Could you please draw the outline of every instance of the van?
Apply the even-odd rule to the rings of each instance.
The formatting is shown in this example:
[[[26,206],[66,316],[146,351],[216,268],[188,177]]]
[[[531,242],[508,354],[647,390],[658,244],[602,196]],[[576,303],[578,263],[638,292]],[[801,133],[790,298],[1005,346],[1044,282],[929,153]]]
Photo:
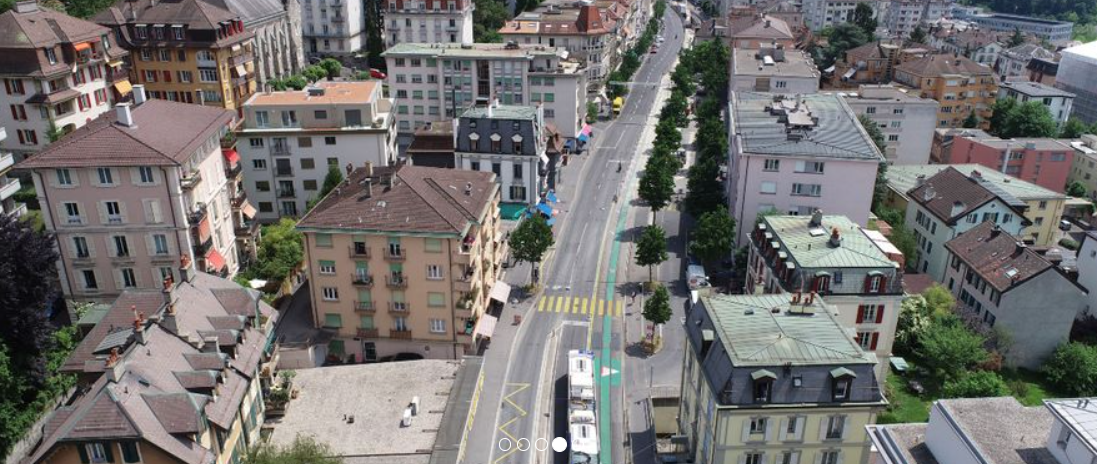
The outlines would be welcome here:
[[[703,266],[699,265],[691,264],[687,266],[685,278],[687,283],[687,287],[691,290],[695,290],[707,287],[710,285]]]

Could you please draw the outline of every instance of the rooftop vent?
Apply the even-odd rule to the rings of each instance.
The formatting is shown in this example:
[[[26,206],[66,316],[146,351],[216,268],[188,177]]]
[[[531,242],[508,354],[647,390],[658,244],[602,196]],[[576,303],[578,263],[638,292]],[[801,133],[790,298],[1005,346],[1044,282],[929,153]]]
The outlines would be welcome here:
[[[325,93],[325,89],[321,87],[311,86],[306,89],[306,90],[309,97],[314,97],[323,96]]]

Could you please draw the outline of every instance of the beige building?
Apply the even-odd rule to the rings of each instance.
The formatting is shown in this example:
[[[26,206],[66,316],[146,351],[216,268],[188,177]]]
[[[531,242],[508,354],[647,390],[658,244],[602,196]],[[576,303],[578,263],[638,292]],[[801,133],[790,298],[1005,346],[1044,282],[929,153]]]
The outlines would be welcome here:
[[[481,333],[489,335],[496,318],[486,311],[492,299],[505,301],[510,287],[497,279],[505,247],[500,230],[499,187],[492,173],[401,165],[375,168],[369,164],[350,173],[347,183],[331,193],[302,218],[297,227],[305,234],[306,261],[308,268],[314,324],[334,332],[334,338],[328,346],[329,357],[371,360],[400,353],[416,353],[428,358],[454,359],[473,351]]]
[[[125,104],[70,134],[16,167],[31,171],[47,230],[54,234],[58,240],[60,281],[65,296],[77,300],[111,301],[126,289],[158,288],[163,278],[174,275],[173,266],[183,256],[196,263],[201,271],[231,276],[237,272],[239,265],[225,159],[219,142],[234,119],[231,110],[157,100],[144,101],[144,88],[134,86],[135,107]]]
[[[592,4],[580,4],[577,10],[571,9],[562,9],[554,4],[538,11],[524,13],[505,24],[498,32],[505,40],[523,44],[535,44],[566,48],[571,58],[579,61],[585,69],[588,83],[593,91],[599,89],[618,61],[616,46],[618,38],[613,32],[617,24],[613,21],[607,21],[600,10]]]
[[[392,164],[397,156],[393,100],[383,96],[380,81],[325,82],[301,91],[261,92],[254,95],[244,104],[244,123],[238,131],[238,148],[245,173],[244,189],[258,208],[258,220],[273,221],[283,216],[296,217],[303,215],[310,200],[316,200],[330,167],[361,166],[368,162],[381,166]]]

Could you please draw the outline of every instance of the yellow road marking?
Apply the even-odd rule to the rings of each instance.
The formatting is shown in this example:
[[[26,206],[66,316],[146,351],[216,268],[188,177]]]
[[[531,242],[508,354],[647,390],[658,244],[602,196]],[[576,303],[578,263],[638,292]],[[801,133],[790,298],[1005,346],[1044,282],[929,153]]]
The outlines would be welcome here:
[[[558,312],[557,313],[561,311],[562,304],[563,302],[562,298],[556,298],[554,296],[556,303],[554,312]]]
[[[585,297],[582,299],[582,303],[581,314],[587,314],[588,305],[589,299]]]
[[[598,302],[598,316],[603,316],[605,311],[605,300],[599,299]]]
[[[564,296],[563,299],[564,303],[563,304],[563,313],[569,313],[571,309],[571,297],[569,296]]]
[[[538,308],[538,312],[540,312],[544,311],[546,298],[542,297],[539,301]]]
[[[623,312],[623,301],[621,300],[617,300],[616,303],[616,316],[622,316]]]

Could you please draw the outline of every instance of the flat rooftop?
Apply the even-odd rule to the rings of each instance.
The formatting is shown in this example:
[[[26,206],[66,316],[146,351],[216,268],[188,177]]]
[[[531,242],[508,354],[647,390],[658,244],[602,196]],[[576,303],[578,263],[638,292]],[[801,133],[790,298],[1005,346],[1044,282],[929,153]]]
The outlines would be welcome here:
[[[281,446],[289,445],[299,435],[313,436],[330,447],[336,455],[356,464],[425,464],[435,462],[447,462],[431,455],[451,455],[455,463],[462,429],[465,425],[473,388],[467,388],[470,377],[473,387],[479,375],[480,358],[467,358],[463,361],[441,360],[427,360],[336,366],[297,370],[294,385],[299,391],[299,396],[290,402],[285,416],[275,423],[269,442]],[[409,427],[401,427],[402,414],[416,395],[420,400],[419,414],[413,417]],[[462,369],[464,362],[471,369]],[[354,417],[351,424],[346,418]]]
[[[884,84],[882,85],[861,85],[856,92],[845,91],[837,93],[845,98],[847,102],[854,103],[899,102],[907,104],[921,104],[929,106],[939,106],[939,103],[934,100],[913,95],[905,89],[891,85]]]
[[[1024,95],[1035,97],[1065,97],[1074,98],[1076,95],[1070,92],[1051,86],[1042,83],[1026,81],[1007,81],[999,84],[999,87],[1011,89]]]
[[[487,119],[518,120],[535,120],[537,116],[537,108],[530,106],[508,105],[497,105],[492,108],[489,115],[489,108],[478,106],[470,108],[461,114],[460,118]]]
[[[381,82],[374,80],[346,82],[341,81],[333,82],[324,82],[311,86],[314,90],[307,88],[303,90],[277,91],[268,93],[264,92],[256,92],[244,106],[275,106],[300,105],[364,104],[368,104],[374,101],[374,96],[381,96],[376,90]]]
[[[732,92],[730,108],[733,135],[740,138],[742,142],[737,150],[755,155],[808,157],[858,161],[880,162],[884,159],[858,121],[856,116],[846,103],[836,94],[812,94],[797,96],[782,96],[778,94],[753,92]],[[810,118],[810,122],[799,123],[805,117]]]
[[[800,51],[794,50],[785,50],[783,60],[777,61],[772,65],[765,65],[763,58],[759,55],[757,50],[745,49],[736,49],[734,53],[733,66],[734,64],[733,75],[748,76],[777,77],[819,77],[819,72],[813,61]]]

